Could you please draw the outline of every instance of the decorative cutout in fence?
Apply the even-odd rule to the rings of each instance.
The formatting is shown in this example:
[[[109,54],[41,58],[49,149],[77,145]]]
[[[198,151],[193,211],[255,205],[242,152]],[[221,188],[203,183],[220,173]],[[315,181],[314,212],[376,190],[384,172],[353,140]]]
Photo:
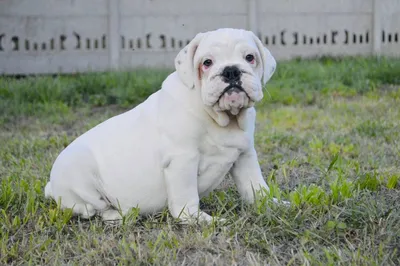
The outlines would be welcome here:
[[[282,30],[280,33],[268,36],[261,34],[257,34],[266,46],[295,46],[302,45],[306,46],[317,45],[345,45],[370,44],[370,35],[369,31],[362,33],[350,32],[347,30],[340,31],[331,29],[330,33],[325,33],[318,36],[311,36],[297,32],[292,32],[290,35],[286,30]],[[73,50],[107,50],[107,37],[105,33],[99,38],[86,38],[75,32],[70,36],[62,34],[55,38],[51,38],[48,42],[35,42],[15,35],[9,37],[5,34],[0,34],[0,52],[15,51],[39,51],[58,50],[60,51],[67,50],[65,43],[68,37],[74,39],[74,45]],[[153,37],[153,33],[149,33],[144,37],[135,37],[127,38],[121,35],[121,50],[129,51],[150,50],[159,50],[166,49],[178,51],[190,42],[190,39],[185,40],[178,40],[173,37],[169,37],[163,34]],[[382,29],[381,36],[381,43],[399,43],[399,33],[387,33]],[[12,44],[8,50],[3,47],[3,42],[8,42]]]
[[[399,37],[399,33],[395,32],[397,33],[385,33],[384,29],[382,32],[382,43],[392,43],[392,36],[393,38],[393,43],[397,43],[399,42],[398,35]]]
[[[339,31],[337,30],[332,30],[328,33],[324,33],[317,36],[311,36],[294,31],[295,32],[290,33],[286,30],[282,30],[279,34],[267,36],[260,34],[258,35],[266,46],[282,45],[280,46],[293,45],[295,46],[300,45],[334,45],[342,43],[346,45],[357,44],[368,44],[370,41],[370,34],[368,30],[364,33],[351,32],[348,30]],[[395,35],[397,43],[397,32]],[[382,36],[384,35],[384,31],[382,31]],[[384,42],[384,37],[381,41]]]
[[[147,33],[145,37],[138,37],[126,38],[123,34],[121,37],[121,50],[141,50],[164,49],[180,49],[190,42],[190,38],[184,41],[182,40],[178,40],[173,37],[169,37],[164,34],[160,34],[157,36],[153,36],[155,35],[151,33]]]
[[[29,39],[14,35],[9,37],[6,33],[0,34],[0,52],[8,52],[12,51],[16,52],[21,51],[27,52],[32,51],[61,51],[68,50],[66,44],[67,38],[74,39],[75,43],[72,49],[77,50],[98,50],[102,49],[105,50],[107,46],[106,34],[103,34],[101,38],[81,38],[81,35],[75,32],[70,36],[61,33],[58,37],[51,38],[49,41],[33,41]],[[9,43],[11,44],[7,50],[4,46],[4,43]]]

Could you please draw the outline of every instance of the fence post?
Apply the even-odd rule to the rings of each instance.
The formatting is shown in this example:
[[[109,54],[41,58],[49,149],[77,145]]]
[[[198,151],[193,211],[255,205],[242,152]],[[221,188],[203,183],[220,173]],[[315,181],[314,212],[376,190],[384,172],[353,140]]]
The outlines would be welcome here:
[[[114,70],[118,69],[120,64],[119,60],[120,54],[120,15],[119,8],[120,0],[108,0],[108,40],[109,62],[109,67]]]
[[[381,42],[380,38],[381,26],[381,10],[382,10],[380,6],[381,5],[380,0],[373,0],[373,13],[372,24],[373,22],[372,29],[373,40],[372,47],[372,51],[373,55],[378,56],[380,56],[381,52]]]
[[[248,29],[254,33],[254,34],[258,35],[259,31],[258,24],[258,18],[257,1],[259,0],[249,0],[248,3],[248,14],[247,12],[248,20]]]

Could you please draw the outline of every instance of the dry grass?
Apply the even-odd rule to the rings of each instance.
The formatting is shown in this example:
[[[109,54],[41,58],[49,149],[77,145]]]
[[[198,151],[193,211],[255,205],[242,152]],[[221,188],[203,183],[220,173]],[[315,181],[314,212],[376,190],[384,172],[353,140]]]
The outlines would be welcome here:
[[[326,58],[321,60],[293,61],[281,64],[268,89],[270,93],[258,107],[256,146],[264,174],[271,187],[271,193],[252,206],[243,205],[229,177],[209,198],[202,199],[202,208],[210,213],[218,213],[228,220],[226,224],[182,226],[175,222],[167,212],[149,217],[139,217],[134,209],[121,227],[108,226],[96,218],[89,221],[72,218],[70,211],[60,211],[54,202],[44,199],[43,190],[53,162],[58,153],[77,136],[101,121],[139,103],[158,88],[168,71],[138,71],[134,73],[110,73],[60,77],[36,77],[19,80],[0,78],[0,178],[0,265],[111,265],[115,264],[162,265],[267,265],[400,265],[400,227],[400,61],[351,58],[340,60]],[[268,199],[272,196],[285,198],[293,202],[290,208],[273,205]]]

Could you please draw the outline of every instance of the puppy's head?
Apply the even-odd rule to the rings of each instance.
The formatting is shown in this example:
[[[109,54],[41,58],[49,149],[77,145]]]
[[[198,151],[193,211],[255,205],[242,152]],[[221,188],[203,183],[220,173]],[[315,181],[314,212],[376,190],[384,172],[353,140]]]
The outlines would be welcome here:
[[[221,29],[204,33],[200,33],[185,47],[180,51],[175,60],[175,67],[180,78],[187,87],[201,90],[202,100],[205,105],[211,107],[217,112],[227,112],[233,115],[237,115],[242,108],[247,108],[253,106],[255,102],[259,101],[263,98],[262,86],[270,79],[274,72],[276,67],[276,62],[268,49],[264,47],[259,39],[250,31],[235,29]]]

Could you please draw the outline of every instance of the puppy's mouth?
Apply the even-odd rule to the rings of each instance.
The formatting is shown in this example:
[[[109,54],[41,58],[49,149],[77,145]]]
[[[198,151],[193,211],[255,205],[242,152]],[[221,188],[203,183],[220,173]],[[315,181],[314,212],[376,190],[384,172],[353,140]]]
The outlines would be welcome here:
[[[250,98],[246,91],[245,91],[241,85],[243,84],[241,83],[243,82],[239,81],[235,83],[230,83],[222,92],[219,97],[218,102],[221,99],[224,94],[228,92],[230,94],[235,92],[236,93],[244,92],[248,98]]]
[[[236,81],[238,82],[231,83],[222,91],[217,102],[217,109],[221,111],[226,111],[233,115],[237,115],[242,108],[247,108],[253,102],[245,90],[242,86],[242,81]]]

